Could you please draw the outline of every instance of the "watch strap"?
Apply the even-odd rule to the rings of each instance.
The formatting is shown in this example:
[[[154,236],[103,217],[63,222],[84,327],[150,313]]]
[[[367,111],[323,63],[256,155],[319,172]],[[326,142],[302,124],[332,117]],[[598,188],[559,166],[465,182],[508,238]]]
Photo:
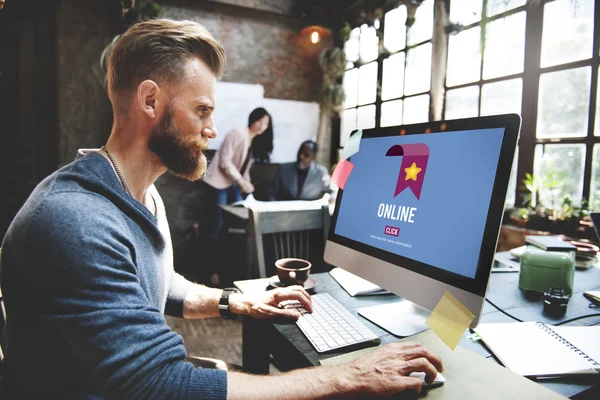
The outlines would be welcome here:
[[[235,319],[235,314],[232,313],[229,306],[229,296],[233,293],[239,293],[240,291],[236,288],[225,288],[222,292],[219,302],[219,313],[222,318],[227,319]]]

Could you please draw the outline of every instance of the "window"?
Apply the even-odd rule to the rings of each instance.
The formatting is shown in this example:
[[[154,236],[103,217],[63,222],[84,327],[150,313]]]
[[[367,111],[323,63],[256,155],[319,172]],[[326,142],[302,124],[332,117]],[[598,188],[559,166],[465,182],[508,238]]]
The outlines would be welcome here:
[[[598,72],[599,54],[593,50],[594,37],[599,35],[599,26],[594,26],[594,0],[556,0],[544,1],[538,12],[541,22],[541,41],[537,38],[541,55],[527,79],[538,80],[537,109],[524,107],[524,113],[530,118],[535,114],[535,132],[523,132],[535,136],[528,146],[535,146],[533,160],[522,156],[520,161],[527,165],[531,165],[535,176],[541,182],[540,199],[546,206],[560,206],[565,198],[569,197],[576,205],[586,200],[592,208],[600,209],[600,171],[598,151],[600,140],[597,133],[598,116]],[[523,100],[525,105],[534,98],[526,99],[527,93]]]
[[[410,28],[406,28],[407,10],[405,5],[389,11],[385,15],[383,30],[384,34],[384,46],[388,54],[383,56],[383,74],[381,84],[381,112],[379,126],[388,126],[429,121],[429,94],[431,83],[431,74],[433,19],[434,0],[425,0],[417,9],[414,23]]]
[[[344,48],[349,62],[344,82],[347,97],[341,117],[341,147],[353,129],[424,122],[432,118],[454,119],[517,112],[522,118],[521,137],[513,165],[506,201],[508,205],[520,206],[524,195],[521,183],[527,173],[532,173],[542,185],[539,200],[547,206],[559,205],[567,196],[576,204],[586,200],[592,209],[600,209],[600,90],[598,79],[600,72],[600,45],[600,26],[594,19],[598,12],[595,0],[538,0],[532,3],[525,0],[449,0],[449,14],[447,18],[456,29],[447,35],[447,41],[432,41],[434,27],[442,26],[446,20],[434,20],[434,0],[425,0],[416,9],[414,24],[408,29],[405,24],[410,16],[405,5],[386,10],[379,30],[365,25],[354,29]],[[440,50],[447,50],[446,61],[436,61]],[[445,18],[444,13],[436,12],[435,18]],[[432,81],[432,71],[437,74]]]
[[[450,21],[461,24],[464,29],[448,38],[448,54],[444,119],[452,119],[509,113],[521,114],[525,49],[526,13],[523,1],[491,0],[484,2],[480,0],[457,1],[453,0],[450,4]],[[517,165],[515,161],[510,179],[506,204],[514,204],[517,185]]]
[[[406,23],[408,16],[407,7],[403,5],[386,12],[378,32],[376,28],[365,25],[353,29],[344,49],[349,62],[343,83],[346,97],[340,123],[340,147],[344,146],[351,132],[355,129],[366,129],[378,126],[388,126],[429,121],[432,50],[431,40],[433,33],[434,0],[425,0],[416,10],[414,24],[408,29]],[[379,41],[380,35],[382,39],[381,47]]]

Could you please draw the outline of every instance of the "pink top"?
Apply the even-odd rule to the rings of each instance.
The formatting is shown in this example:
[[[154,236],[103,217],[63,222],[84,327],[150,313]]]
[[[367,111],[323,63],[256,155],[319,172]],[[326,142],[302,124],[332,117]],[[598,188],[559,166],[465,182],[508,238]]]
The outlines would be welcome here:
[[[204,181],[211,186],[217,189],[224,189],[229,187],[242,177],[240,171],[247,155],[250,142],[250,138],[248,128],[235,128],[226,135],[222,143],[220,148],[216,153],[209,165]],[[253,162],[252,158],[249,162],[243,177],[250,183],[250,168]]]

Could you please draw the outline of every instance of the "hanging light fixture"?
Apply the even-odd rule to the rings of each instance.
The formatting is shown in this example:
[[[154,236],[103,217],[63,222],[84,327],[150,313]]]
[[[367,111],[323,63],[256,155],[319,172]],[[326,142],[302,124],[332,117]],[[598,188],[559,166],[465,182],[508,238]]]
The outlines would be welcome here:
[[[306,27],[302,29],[301,34],[310,38],[311,43],[315,44],[319,43],[322,39],[327,37],[331,35],[331,31],[324,27],[317,25],[312,25]]]

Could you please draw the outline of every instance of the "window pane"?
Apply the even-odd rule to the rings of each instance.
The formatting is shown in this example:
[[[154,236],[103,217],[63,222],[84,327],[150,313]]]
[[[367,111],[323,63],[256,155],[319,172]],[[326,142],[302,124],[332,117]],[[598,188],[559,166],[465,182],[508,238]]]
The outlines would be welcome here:
[[[481,29],[479,26],[466,30],[449,37],[447,80],[447,86],[453,86],[470,82],[478,81],[480,77],[481,59],[481,52],[480,39]]]
[[[542,41],[541,66],[545,67],[588,58],[592,56],[594,5],[593,0],[557,0],[544,5],[544,15]]]
[[[455,0],[450,2],[450,14],[449,18],[452,23],[459,23],[463,25],[468,25],[476,22],[481,20],[482,0],[461,0],[459,1]]]
[[[383,67],[382,98],[384,101],[389,99],[401,97],[403,95],[404,85],[404,75],[405,55],[404,51],[391,56],[383,61]]]
[[[595,134],[596,136],[600,136],[600,79],[598,80],[597,93],[596,105],[597,107],[595,121]],[[600,66],[598,72],[600,73]]]
[[[473,117],[478,116],[479,110],[479,86],[471,86],[464,88],[446,91],[446,98],[445,119],[455,119]]]
[[[580,68],[550,73],[542,74],[540,78],[540,84],[538,106],[537,131],[537,137],[582,137],[587,135],[591,73],[591,67]]]
[[[369,129],[375,127],[375,114],[376,112],[375,105],[369,105],[367,106],[361,107],[357,109],[357,129]]]
[[[432,47],[431,43],[427,43],[412,49],[407,52],[405,85],[404,94],[409,95],[429,91],[430,87],[431,73],[431,51]]]
[[[377,89],[377,62],[373,62],[359,68],[358,97],[358,104],[361,105],[365,104],[374,103],[376,99]]]
[[[403,5],[386,13],[385,18],[384,45],[387,50],[391,52],[395,52],[403,49],[406,45],[406,25],[407,13],[406,6]]]
[[[432,38],[434,9],[434,0],[425,0],[418,7],[415,14],[415,22],[408,30],[407,44],[412,45],[417,44]]]
[[[368,62],[374,60],[378,57],[378,46],[379,40],[376,33],[376,29],[373,27],[369,27],[366,25],[361,26],[360,43],[360,57],[363,62]]]
[[[567,196],[576,204],[580,204],[583,188],[583,177],[585,144],[551,144],[549,145],[537,145],[535,150],[534,163],[534,177],[538,179],[540,183],[540,201],[543,206],[553,208],[560,207]]]
[[[357,105],[358,83],[358,69],[352,69],[345,72],[343,80],[343,84],[344,90],[346,97],[344,105],[345,108],[354,107]]]
[[[484,57],[483,78],[488,79],[523,72],[524,64],[525,31],[526,17],[526,12],[521,12],[514,15],[491,22],[486,26],[486,49]]]
[[[526,0],[488,0],[487,5],[487,11],[486,16],[490,17],[515,8],[526,4]]]
[[[340,146],[344,147],[351,132],[356,129],[356,119],[357,113],[355,108],[342,111],[341,115],[340,128]]]
[[[505,206],[510,207],[514,207],[516,199],[515,196],[516,187],[517,179],[518,155],[518,147],[517,147],[513,161],[512,167],[507,189],[507,193],[505,201]]]
[[[388,102],[382,103],[381,110],[381,120],[380,124],[382,127],[400,125],[402,124],[403,106],[403,100],[395,100]]]
[[[590,200],[589,198],[590,209],[600,211],[600,144],[596,144],[594,147],[592,177],[590,192]]]
[[[404,104],[404,113],[403,124],[410,124],[423,122],[427,122],[429,119],[429,95],[428,94],[407,98],[405,99]]]
[[[359,56],[359,46],[360,28],[354,28],[351,33],[349,40],[345,43],[344,48],[345,53],[346,57],[349,61],[354,62],[358,60]]]
[[[522,96],[522,79],[515,79],[482,85],[481,116],[490,115],[512,113],[521,114]]]

